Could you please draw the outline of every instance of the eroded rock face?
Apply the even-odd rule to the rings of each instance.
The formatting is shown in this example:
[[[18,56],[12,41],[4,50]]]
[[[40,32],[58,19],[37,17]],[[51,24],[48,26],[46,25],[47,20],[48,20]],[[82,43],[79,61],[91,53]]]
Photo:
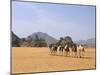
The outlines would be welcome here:
[[[20,41],[21,39],[16,35],[12,32],[12,47],[20,47]]]

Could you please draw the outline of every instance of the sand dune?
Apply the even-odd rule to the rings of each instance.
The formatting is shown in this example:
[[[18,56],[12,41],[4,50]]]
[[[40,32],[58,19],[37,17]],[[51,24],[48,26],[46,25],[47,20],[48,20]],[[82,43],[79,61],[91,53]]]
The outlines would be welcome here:
[[[84,50],[86,50],[84,58],[74,58],[70,57],[58,56],[51,56],[49,53],[49,49],[47,48],[39,48],[23,47],[13,47],[12,50],[12,73],[22,73],[39,72],[54,71],[72,70],[87,69],[95,69],[95,49],[93,48],[87,48]]]

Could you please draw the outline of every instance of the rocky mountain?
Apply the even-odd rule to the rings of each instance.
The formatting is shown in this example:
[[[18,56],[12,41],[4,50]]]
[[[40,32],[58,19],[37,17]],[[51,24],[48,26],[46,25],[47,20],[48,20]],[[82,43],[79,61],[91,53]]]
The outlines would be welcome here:
[[[43,47],[50,45],[48,44],[56,43],[59,41],[57,40],[51,36],[46,33],[40,32],[36,32],[32,34],[27,37],[23,38],[19,38],[17,35],[12,32],[12,47],[20,47],[18,46],[27,47],[34,47],[34,45],[37,46],[45,46]],[[86,40],[73,41],[77,44],[81,44],[89,47],[95,47],[96,42],[95,39],[95,38],[90,38]],[[47,45],[46,46],[46,44],[47,44]]]
[[[19,47],[20,46],[19,43],[20,45],[20,41],[21,39],[16,35],[12,32],[11,31],[12,35],[12,47]]]
[[[17,47],[21,46],[22,47],[39,47],[37,46],[42,47],[44,47],[49,45],[50,44],[58,42],[57,41],[57,40],[46,33],[40,32],[36,32],[32,34],[27,37],[23,38],[19,38],[17,35],[12,32],[12,47]]]
[[[40,32],[36,32],[34,33],[29,36],[27,36],[33,39],[33,40],[37,38],[36,37],[37,35],[39,39],[44,39],[46,41],[47,45],[51,44],[52,43],[56,43],[57,41],[57,40],[46,33]],[[29,40],[28,38],[26,39]]]
[[[81,44],[86,45],[90,47],[95,47],[96,42],[95,39],[96,38],[90,38],[86,40],[82,40],[76,41],[77,44]]]

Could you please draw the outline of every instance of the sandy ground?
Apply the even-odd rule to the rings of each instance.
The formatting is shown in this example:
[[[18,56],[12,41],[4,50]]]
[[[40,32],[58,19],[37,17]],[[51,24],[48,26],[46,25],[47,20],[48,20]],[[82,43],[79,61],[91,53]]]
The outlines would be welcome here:
[[[55,71],[71,70],[87,69],[95,69],[95,48],[86,48],[85,50],[85,54],[84,58],[74,58],[70,57],[58,56],[54,56],[50,55],[49,49],[47,48],[38,48],[22,47],[13,47],[12,50],[12,73],[16,74],[17,73],[23,73],[40,72]]]

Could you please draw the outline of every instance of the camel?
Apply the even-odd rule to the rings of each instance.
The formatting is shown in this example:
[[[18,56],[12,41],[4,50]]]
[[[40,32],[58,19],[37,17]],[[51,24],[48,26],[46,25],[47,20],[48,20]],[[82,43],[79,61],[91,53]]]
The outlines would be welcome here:
[[[52,49],[53,45],[53,44],[50,44],[49,46],[51,56],[53,51]]]
[[[71,49],[72,49],[72,57],[75,57],[80,58],[84,57],[84,54],[85,50],[83,46],[81,45],[78,46],[74,44]]]
[[[57,55],[57,48],[58,48],[56,44],[50,44],[49,46],[51,55]]]
[[[63,50],[64,50],[64,56],[68,56],[70,52],[69,46],[66,44]]]
[[[50,53],[51,55],[60,55],[63,56],[64,55],[64,56],[72,56],[72,57],[82,58],[84,55],[85,50],[84,47],[82,45],[77,46],[76,44],[73,44],[72,47],[69,47],[67,44],[65,46],[59,45],[59,46],[57,44],[50,44],[49,47],[50,48]],[[59,52],[59,53],[58,52]],[[58,53],[58,54],[57,53]]]
[[[72,49],[72,57],[77,57],[77,48],[76,44],[74,44],[71,49]]]
[[[63,56],[63,51],[64,47],[61,45],[58,46],[59,55]]]
[[[84,56],[84,54],[85,50],[83,46],[82,45],[78,45],[80,46],[77,46],[77,53],[79,58],[85,57]]]

